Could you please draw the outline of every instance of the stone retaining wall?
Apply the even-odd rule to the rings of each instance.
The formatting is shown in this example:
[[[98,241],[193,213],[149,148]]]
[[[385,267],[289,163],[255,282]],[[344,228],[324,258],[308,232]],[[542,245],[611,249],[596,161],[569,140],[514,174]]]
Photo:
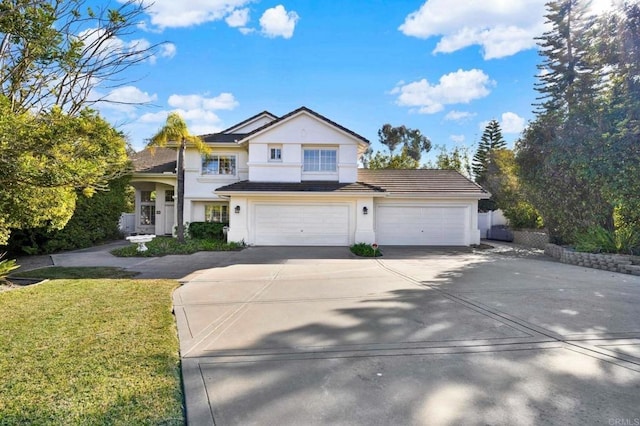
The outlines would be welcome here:
[[[513,231],[514,239],[514,243],[522,245],[529,247],[541,249],[545,249],[547,244],[549,243],[549,239],[548,235],[544,232],[532,231]]]
[[[640,258],[626,255],[582,253],[573,251],[554,244],[547,244],[545,248],[545,254],[559,260],[564,263],[598,269],[635,275],[640,276]]]

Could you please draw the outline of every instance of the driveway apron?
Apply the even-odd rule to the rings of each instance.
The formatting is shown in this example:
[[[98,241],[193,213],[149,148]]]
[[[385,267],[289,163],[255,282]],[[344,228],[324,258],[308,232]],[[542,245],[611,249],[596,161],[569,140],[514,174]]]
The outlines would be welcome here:
[[[382,259],[357,259],[344,248],[276,248],[254,247],[218,259],[216,266],[191,272],[173,296],[179,333],[188,423],[192,425],[308,424],[425,424],[432,425],[469,424],[623,424],[640,420],[640,278],[561,264],[542,257],[516,256],[493,251],[477,252],[465,249],[429,249],[387,248]]]

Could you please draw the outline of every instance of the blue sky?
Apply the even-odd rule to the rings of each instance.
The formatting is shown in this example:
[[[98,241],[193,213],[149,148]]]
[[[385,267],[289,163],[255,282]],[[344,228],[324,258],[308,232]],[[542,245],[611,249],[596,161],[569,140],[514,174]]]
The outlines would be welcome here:
[[[310,0],[190,0],[182,3],[172,0],[154,0],[138,32],[122,43],[167,42],[153,59],[127,71],[126,76],[132,83],[111,91],[98,88],[102,95],[115,101],[147,102],[143,105],[102,104],[98,108],[108,120],[125,132],[136,150],[143,149],[146,139],[161,127],[169,111],[180,111],[193,133],[202,134],[219,131],[263,110],[282,115],[301,106],[307,106],[369,139],[376,150],[384,148],[378,143],[377,130],[386,123],[420,129],[435,145],[466,146],[474,153],[485,123],[492,119],[500,120],[505,138],[512,144],[531,117],[536,94],[533,89],[539,56],[533,39],[544,31],[544,0],[472,0],[462,1],[440,0],[345,0],[341,2]],[[594,8],[601,9],[607,0],[595,1]]]

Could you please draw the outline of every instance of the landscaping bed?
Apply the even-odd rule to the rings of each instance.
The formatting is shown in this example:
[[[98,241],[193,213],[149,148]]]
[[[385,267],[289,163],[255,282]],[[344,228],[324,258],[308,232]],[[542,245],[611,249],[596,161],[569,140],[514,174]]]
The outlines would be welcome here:
[[[242,250],[243,244],[234,242],[228,243],[224,241],[213,239],[188,239],[183,243],[178,242],[178,240],[172,237],[156,237],[151,242],[146,243],[147,251],[138,251],[136,244],[115,249],[110,252],[115,256],[122,257],[155,257],[169,255],[191,254],[202,251],[227,251]]]

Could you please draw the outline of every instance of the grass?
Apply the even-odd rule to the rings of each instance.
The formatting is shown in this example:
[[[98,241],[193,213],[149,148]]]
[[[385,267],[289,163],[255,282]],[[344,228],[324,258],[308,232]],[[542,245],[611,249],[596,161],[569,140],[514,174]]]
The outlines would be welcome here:
[[[223,241],[208,239],[188,239],[182,244],[177,241],[177,239],[170,237],[157,237],[146,245],[148,250],[144,252],[137,252],[137,244],[135,244],[112,250],[111,254],[120,257],[155,257],[169,255],[181,255],[192,254],[201,251],[230,251],[242,249],[243,245],[235,242],[227,243]]]
[[[350,247],[351,252],[356,255],[362,257],[379,257],[383,255],[378,247],[375,251],[369,244],[365,243],[357,243]]]
[[[179,284],[171,280],[127,280],[79,279],[50,281],[18,290],[0,293],[0,348],[0,425],[30,424],[47,425],[111,424],[116,425],[143,424],[183,425],[184,421],[179,371],[178,341],[171,309],[171,293]]]
[[[120,268],[114,267],[60,267],[54,266],[25,271],[23,271],[12,274],[12,277],[25,278],[54,279],[115,279],[132,278],[139,273]]]

